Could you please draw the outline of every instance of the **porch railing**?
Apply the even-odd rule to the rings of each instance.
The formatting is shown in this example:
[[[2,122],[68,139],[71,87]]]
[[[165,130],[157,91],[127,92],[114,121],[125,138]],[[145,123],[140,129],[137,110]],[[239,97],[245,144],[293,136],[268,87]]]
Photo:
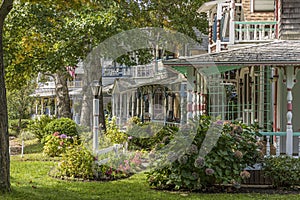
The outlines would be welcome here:
[[[271,154],[271,140],[272,138],[276,140],[274,142],[274,146],[276,149],[276,156],[279,156],[281,153],[280,147],[281,139],[282,136],[286,136],[286,132],[260,132],[261,135],[266,137],[266,155],[268,158]],[[300,132],[294,132],[293,135],[294,138],[297,138],[298,136],[298,155],[300,158]]]
[[[248,22],[242,21],[236,21],[234,22],[235,26],[235,42],[258,42],[263,41],[263,42],[267,41],[271,41],[275,39],[276,37],[276,26],[277,22],[273,21],[246,21]]]

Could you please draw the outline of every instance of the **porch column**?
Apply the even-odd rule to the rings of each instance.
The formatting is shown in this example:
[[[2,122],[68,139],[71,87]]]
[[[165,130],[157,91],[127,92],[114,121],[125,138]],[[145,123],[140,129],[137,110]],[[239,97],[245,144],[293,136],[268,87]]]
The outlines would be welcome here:
[[[150,91],[149,104],[149,116],[151,121],[153,119],[154,111],[153,113],[154,109],[154,94],[153,90]]]
[[[197,104],[196,113],[198,118],[201,114],[200,111],[200,105],[201,107],[200,102],[200,92],[198,92],[197,95]]]
[[[120,93],[119,98],[119,111],[118,109],[119,115],[118,113],[119,118],[119,122],[118,123],[120,127],[122,120],[122,106],[123,108],[122,95],[124,94]]]
[[[44,98],[42,96],[41,101],[41,115],[44,115]]]
[[[197,91],[194,91],[192,95],[193,95],[193,101],[192,99],[193,105],[193,118],[196,118],[197,116]]]
[[[135,102],[135,93],[133,90],[131,93],[132,96],[131,97],[132,104],[131,111],[131,117],[135,116],[134,115],[134,113],[135,109],[134,109],[136,105]]]
[[[187,123],[187,84],[185,83],[181,83],[180,88],[180,111],[181,115],[180,118],[180,124],[182,125]]]
[[[230,44],[234,44],[235,36],[235,32],[234,27],[235,29],[234,25],[235,27],[234,23],[235,9],[235,0],[231,0],[230,5],[230,15],[229,30],[229,42]]]
[[[126,108],[126,121],[129,121],[127,120],[131,117],[130,114],[131,110],[130,107],[131,95],[130,97],[131,91],[128,91],[126,94],[127,105]]]
[[[292,93],[292,89],[295,84],[295,71],[294,67],[286,67],[285,70],[286,79],[287,93],[287,117],[286,134],[287,132],[286,139],[286,152],[288,156],[292,156],[293,152],[293,132],[292,119],[293,115],[292,110],[292,102],[293,98]]]
[[[193,117],[193,111],[192,113],[193,107],[193,103],[192,99],[193,97],[193,93],[191,89],[189,89],[187,93],[187,117],[188,119],[192,119]]]
[[[222,7],[221,3],[218,3],[217,8],[217,31],[216,29],[217,33],[216,46],[216,52],[220,52],[221,50],[221,27],[222,11]]]

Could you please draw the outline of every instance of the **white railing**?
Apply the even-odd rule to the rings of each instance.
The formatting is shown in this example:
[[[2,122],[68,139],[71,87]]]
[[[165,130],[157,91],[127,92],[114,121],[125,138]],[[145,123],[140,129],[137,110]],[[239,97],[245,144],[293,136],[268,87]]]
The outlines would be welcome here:
[[[68,82],[68,87],[71,88],[81,88],[83,84],[82,85],[82,81],[72,81]]]
[[[271,41],[275,39],[276,39],[276,26],[277,22],[271,21],[253,21],[249,22],[241,21],[236,21],[234,22],[235,26],[235,42],[250,42]]]
[[[276,150],[276,156],[279,156],[281,153],[280,147],[281,139],[282,136],[286,136],[286,132],[260,132],[261,135],[266,137],[266,155],[267,157],[271,156],[271,145],[274,145],[274,146]],[[294,132],[293,135],[294,139],[298,137],[299,142],[298,143],[298,155],[300,158],[300,132]],[[271,143],[271,138],[274,138],[275,140],[276,141],[272,144]]]
[[[114,152],[116,157],[120,156],[119,155],[119,151],[122,147],[123,152],[126,152],[127,151],[127,147],[128,145],[126,142],[125,145],[119,144],[115,144],[112,146],[102,149],[101,149],[96,152],[98,158],[99,154],[100,155],[106,154],[110,152]],[[96,162],[100,165],[107,163],[110,159],[111,158],[107,158],[103,159]]]

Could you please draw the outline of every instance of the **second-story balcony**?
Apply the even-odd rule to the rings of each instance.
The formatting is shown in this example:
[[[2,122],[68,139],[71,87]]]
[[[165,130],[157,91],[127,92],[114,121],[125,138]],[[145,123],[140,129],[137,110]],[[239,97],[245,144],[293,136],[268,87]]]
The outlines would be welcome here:
[[[234,39],[234,43],[238,43],[245,42],[243,43],[250,42],[256,42],[254,43],[261,42],[267,42],[272,41],[277,38],[276,37],[276,28],[277,22],[275,21],[235,21],[234,24],[234,35],[233,33]]]

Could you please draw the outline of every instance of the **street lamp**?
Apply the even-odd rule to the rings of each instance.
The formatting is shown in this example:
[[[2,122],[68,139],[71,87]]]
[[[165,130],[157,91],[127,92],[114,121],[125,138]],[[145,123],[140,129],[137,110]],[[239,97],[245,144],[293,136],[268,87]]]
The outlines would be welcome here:
[[[96,153],[98,149],[98,141],[99,119],[99,101],[98,96],[100,95],[101,91],[101,86],[99,82],[100,81],[94,80],[91,85],[91,89],[93,94],[93,149],[94,153]]]

